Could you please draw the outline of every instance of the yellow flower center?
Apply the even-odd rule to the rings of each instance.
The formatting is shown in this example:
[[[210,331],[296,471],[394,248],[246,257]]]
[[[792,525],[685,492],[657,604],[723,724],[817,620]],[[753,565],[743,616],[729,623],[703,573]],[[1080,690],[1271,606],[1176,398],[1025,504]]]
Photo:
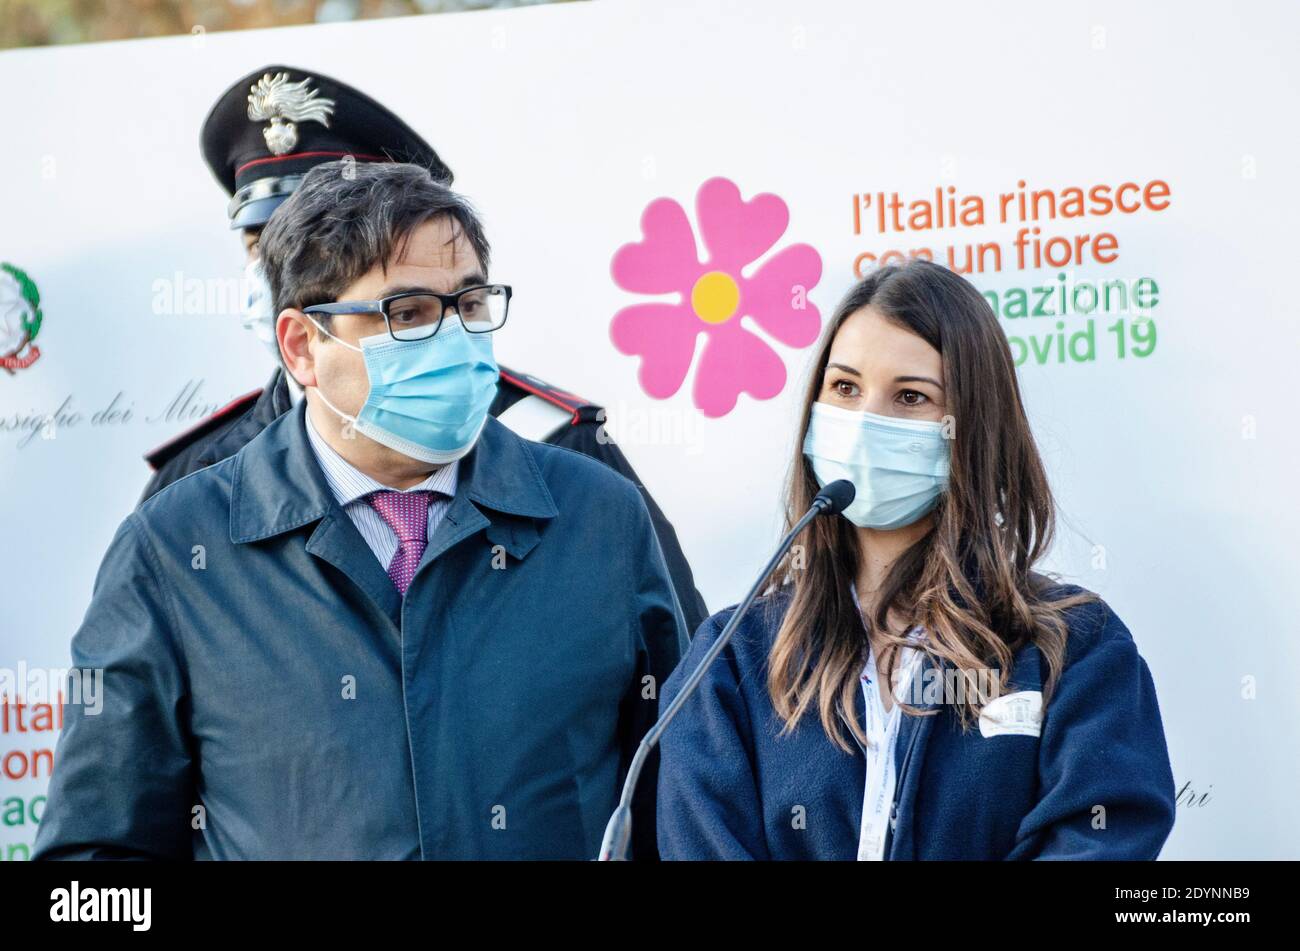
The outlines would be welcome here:
[[[699,318],[705,322],[717,324],[724,322],[732,317],[738,308],[740,292],[736,281],[729,275],[719,270],[705,274],[698,279],[693,288],[691,295],[692,307]]]

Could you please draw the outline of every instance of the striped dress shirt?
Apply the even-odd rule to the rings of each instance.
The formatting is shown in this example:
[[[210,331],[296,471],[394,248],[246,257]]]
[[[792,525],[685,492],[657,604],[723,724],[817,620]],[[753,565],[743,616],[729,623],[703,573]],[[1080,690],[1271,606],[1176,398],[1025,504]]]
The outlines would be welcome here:
[[[308,440],[333,494],[383,567],[387,569],[399,546],[397,535],[365,498],[377,491],[398,491],[375,480],[355,468],[334,450],[315,429],[309,411],[305,415]],[[426,538],[431,539],[449,505],[457,487],[458,461],[441,467],[420,484],[406,492],[429,491],[435,493],[430,500]]]

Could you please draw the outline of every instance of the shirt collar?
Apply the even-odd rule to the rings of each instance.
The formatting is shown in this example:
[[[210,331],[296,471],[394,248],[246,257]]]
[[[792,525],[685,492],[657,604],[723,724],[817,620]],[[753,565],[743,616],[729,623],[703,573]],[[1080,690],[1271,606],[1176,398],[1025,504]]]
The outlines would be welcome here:
[[[305,423],[308,442],[325,477],[326,483],[341,507],[345,507],[375,492],[382,491],[396,491],[360,471],[329,445],[313,424],[310,412],[305,412]],[[458,460],[441,467],[418,485],[404,491],[408,492],[431,491],[450,497],[455,495],[457,484]]]

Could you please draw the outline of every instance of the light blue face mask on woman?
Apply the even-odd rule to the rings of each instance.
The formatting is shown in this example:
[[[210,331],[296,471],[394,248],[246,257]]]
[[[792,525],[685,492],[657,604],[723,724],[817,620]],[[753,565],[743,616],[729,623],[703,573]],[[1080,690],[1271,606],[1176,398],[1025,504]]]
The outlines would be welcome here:
[[[459,317],[447,316],[435,336],[416,341],[398,341],[386,332],[360,339],[360,348],[340,339],[316,324],[321,331],[346,347],[362,352],[370,387],[366,401],[356,418],[340,411],[317,389],[323,403],[360,433],[411,458],[432,464],[444,464],[461,458],[472,449],[486,423],[489,408],[496,394],[499,372],[492,348],[491,333],[467,333]]]
[[[859,527],[887,530],[910,525],[931,511],[948,482],[950,462],[950,440],[945,437],[943,422],[915,421],[853,411],[822,403],[814,403],[803,448],[821,487],[840,479],[851,480],[856,490],[854,501],[842,514]]]

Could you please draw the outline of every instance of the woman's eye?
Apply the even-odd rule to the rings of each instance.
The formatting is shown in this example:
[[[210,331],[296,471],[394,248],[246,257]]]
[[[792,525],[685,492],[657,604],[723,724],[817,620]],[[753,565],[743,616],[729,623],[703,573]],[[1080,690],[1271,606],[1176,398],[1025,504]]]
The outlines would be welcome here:
[[[922,405],[929,399],[925,395],[917,391],[908,390],[901,393],[899,397],[904,404],[910,406],[917,406]]]
[[[852,398],[857,395],[858,391],[857,385],[847,380],[841,380],[834,383],[833,387],[837,395],[846,398]]]

